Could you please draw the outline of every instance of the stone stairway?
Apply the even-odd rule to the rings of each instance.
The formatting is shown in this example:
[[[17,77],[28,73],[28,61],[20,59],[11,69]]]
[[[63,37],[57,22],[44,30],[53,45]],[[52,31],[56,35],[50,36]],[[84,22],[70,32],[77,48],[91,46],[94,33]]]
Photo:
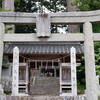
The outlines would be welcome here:
[[[59,78],[51,77],[37,77],[35,80],[34,84],[30,84],[30,93],[28,94],[33,95],[59,95],[59,88],[60,90],[59,83]]]

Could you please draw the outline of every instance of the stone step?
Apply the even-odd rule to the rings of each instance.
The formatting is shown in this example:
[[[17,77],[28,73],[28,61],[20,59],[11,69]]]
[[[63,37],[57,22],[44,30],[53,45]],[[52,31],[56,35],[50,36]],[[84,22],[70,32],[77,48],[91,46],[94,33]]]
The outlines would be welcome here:
[[[35,86],[31,87],[32,92],[31,90],[30,92],[34,95],[59,95],[59,88],[57,87],[46,87],[40,86],[38,87]]]
[[[33,95],[59,95],[59,89],[60,91],[59,82],[59,78],[49,77],[38,77],[37,79],[36,77],[34,84],[31,84],[30,87],[30,94]]]
[[[55,85],[59,84],[59,78],[36,78],[35,80],[35,84],[39,85],[38,84],[40,85],[41,83],[42,85],[44,84],[47,85],[45,84],[51,85],[52,82],[52,86],[54,84]]]

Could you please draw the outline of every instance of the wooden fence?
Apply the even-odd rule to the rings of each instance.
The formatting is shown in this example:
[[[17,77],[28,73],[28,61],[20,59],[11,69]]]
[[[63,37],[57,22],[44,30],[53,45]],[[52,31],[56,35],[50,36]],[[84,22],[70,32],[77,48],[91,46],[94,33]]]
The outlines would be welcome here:
[[[64,97],[56,96],[58,97],[52,96],[46,96],[32,97],[30,96],[26,97],[22,97],[18,96],[20,97],[16,96],[0,96],[0,100],[86,100],[86,97],[82,96],[72,97],[73,96],[69,97]]]

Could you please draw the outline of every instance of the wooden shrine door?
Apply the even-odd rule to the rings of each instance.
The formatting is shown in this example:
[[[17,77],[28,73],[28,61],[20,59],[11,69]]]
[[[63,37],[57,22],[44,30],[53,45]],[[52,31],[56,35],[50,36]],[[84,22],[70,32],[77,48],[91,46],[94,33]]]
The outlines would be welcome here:
[[[27,63],[20,63],[19,66],[19,93],[23,93],[27,94],[28,92],[28,87],[29,83],[28,85],[29,81],[29,78],[28,65]]]
[[[69,64],[67,63],[61,63],[60,66],[60,94],[67,93],[69,93],[69,90],[71,93],[71,68]]]

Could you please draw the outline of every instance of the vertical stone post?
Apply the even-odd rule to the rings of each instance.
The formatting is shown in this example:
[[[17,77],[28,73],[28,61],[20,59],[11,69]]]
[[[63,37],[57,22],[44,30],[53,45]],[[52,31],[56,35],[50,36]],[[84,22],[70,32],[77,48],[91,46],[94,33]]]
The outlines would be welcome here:
[[[83,30],[85,35],[84,50],[85,60],[85,67],[86,81],[86,94],[87,100],[98,100],[97,91],[96,77],[95,66],[94,50],[93,38],[92,33],[93,33],[92,30],[92,24],[89,22],[85,22],[83,26]]]
[[[5,31],[5,29],[4,24],[0,22],[0,94],[4,93],[3,92],[3,90],[1,84],[1,78],[2,66],[3,54],[3,45],[4,47],[3,42],[3,35]]]
[[[18,92],[19,88],[18,90],[19,84],[19,51],[18,47],[15,47],[13,50],[13,64],[12,77],[12,95],[17,96],[18,94]]]
[[[72,92],[72,96],[77,96],[77,87],[76,74],[76,51],[74,47],[73,46],[70,50],[71,60],[71,78]]]
[[[5,10],[9,10],[13,12],[14,10],[14,0],[3,0],[2,3],[2,8]]]
[[[2,0],[2,9],[7,10],[10,12],[14,12],[14,0]],[[6,24],[5,27],[6,28],[11,30],[8,30],[8,33],[14,33],[14,29],[15,29],[14,25],[10,25]]]

